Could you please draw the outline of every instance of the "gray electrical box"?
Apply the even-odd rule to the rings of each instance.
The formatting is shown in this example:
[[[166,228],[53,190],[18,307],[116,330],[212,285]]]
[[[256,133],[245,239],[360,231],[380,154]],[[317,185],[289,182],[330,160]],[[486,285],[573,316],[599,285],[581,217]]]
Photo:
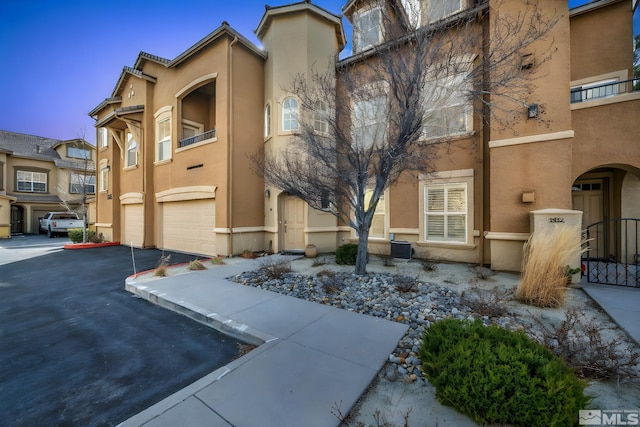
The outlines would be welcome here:
[[[407,259],[411,259],[412,251],[411,243],[407,241],[391,241],[391,256],[394,258]]]

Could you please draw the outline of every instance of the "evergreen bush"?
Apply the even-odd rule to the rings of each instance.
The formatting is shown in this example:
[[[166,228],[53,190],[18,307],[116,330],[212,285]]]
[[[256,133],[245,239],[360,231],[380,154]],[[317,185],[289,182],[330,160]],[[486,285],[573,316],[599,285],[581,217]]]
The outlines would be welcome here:
[[[346,243],[337,248],[335,253],[336,257],[336,263],[340,265],[355,265],[357,255],[358,245],[354,243]]]
[[[584,395],[584,383],[557,357],[547,349],[531,340],[523,332],[515,332],[496,326],[485,326],[479,319],[473,322],[455,319],[446,319],[434,324],[425,331],[419,354],[425,374],[436,388],[436,396],[441,403],[451,406],[473,418],[476,422],[485,423],[510,424],[516,426],[577,426],[579,410],[584,409],[591,399]]]
[[[83,232],[82,228],[68,229],[68,236],[73,243],[83,243]],[[88,242],[95,237],[95,231],[90,229],[86,229],[86,241]]]

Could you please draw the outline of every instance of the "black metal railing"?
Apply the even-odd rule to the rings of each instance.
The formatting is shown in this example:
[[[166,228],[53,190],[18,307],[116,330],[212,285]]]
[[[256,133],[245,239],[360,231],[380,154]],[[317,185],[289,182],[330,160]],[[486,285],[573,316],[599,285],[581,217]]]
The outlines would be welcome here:
[[[640,219],[632,218],[619,218],[599,222],[591,225],[585,230],[585,236],[588,240],[586,244],[588,250],[582,255],[582,263],[584,267],[583,274],[589,283],[607,284],[636,287],[640,287]]]
[[[178,144],[179,148],[185,147],[190,145],[210,139],[215,138],[216,134],[216,130],[212,129],[201,134],[191,137],[180,140]]]
[[[570,93],[571,103],[578,103],[596,99],[605,98],[633,92],[640,91],[640,78],[630,80],[607,83],[599,85],[588,85],[572,88]]]

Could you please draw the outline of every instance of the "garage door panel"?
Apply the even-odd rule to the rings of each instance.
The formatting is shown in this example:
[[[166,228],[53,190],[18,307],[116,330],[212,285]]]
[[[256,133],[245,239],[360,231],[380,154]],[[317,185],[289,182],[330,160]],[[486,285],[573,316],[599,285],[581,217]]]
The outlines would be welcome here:
[[[124,211],[123,244],[142,248],[144,236],[144,210],[142,204],[131,204],[129,205],[123,205]]]
[[[212,256],[216,255],[215,232],[215,200],[206,200],[167,202],[162,204],[162,248],[170,250]]]

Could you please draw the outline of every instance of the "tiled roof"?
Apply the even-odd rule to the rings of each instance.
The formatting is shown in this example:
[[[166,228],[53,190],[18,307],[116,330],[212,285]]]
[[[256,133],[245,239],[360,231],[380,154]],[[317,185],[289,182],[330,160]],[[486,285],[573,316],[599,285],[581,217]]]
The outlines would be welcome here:
[[[60,140],[13,132],[5,131],[0,131],[0,148],[9,151],[12,155],[16,156],[48,161],[53,161],[60,158],[59,154],[51,147],[61,142]]]
[[[95,172],[95,166],[92,160],[85,163],[85,161],[81,160],[75,160],[57,159],[53,161],[58,168],[70,169],[78,171],[87,171],[87,173],[91,173]]]
[[[16,193],[10,195],[17,198],[17,202],[27,203],[54,203],[58,204],[63,201],[56,195],[46,194],[39,195],[41,194],[25,193]]]

